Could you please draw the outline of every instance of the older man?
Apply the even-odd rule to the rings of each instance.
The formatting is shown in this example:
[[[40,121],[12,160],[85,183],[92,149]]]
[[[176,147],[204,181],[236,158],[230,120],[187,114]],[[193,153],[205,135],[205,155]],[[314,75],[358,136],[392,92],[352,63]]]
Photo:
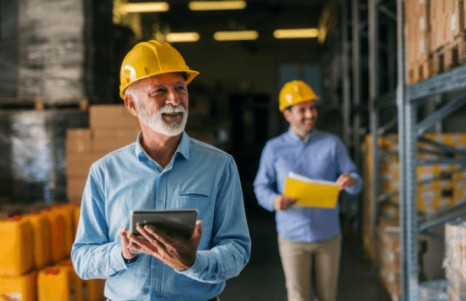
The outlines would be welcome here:
[[[250,258],[250,239],[246,219],[240,182],[236,164],[231,156],[211,146],[190,138],[184,131],[188,116],[189,100],[187,86],[198,73],[189,68],[177,50],[165,42],[149,41],[137,44],[126,56],[122,63],[120,93],[129,112],[138,118],[142,129],[136,142],[110,153],[92,165],[83,195],[80,220],[72,253],[73,264],[79,276],[85,279],[96,278],[106,278],[105,296],[111,300],[213,300],[223,291],[227,279],[238,275]],[[189,240],[178,240],[151,226],[137,227],[144,239],[127,233],[130,211],[145,209],[182,209],[193,208],[199,210],[199,218],[192,236]]]

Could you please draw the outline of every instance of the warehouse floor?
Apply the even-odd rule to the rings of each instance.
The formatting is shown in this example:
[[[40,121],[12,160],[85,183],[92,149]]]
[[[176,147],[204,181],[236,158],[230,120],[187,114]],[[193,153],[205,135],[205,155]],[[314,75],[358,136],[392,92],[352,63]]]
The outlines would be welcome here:
[[[221,296],[221,301],[231,301],[235,300],[250,301],[264,300],[273,301],[286,301],[286,291],[284,283],[284,277],[278,253],[274,216],[262,209],[249,209],[247,212],[250,232],[252,241],[252,252],[250,262],[239,276],[228,281],[225,289]],[[366,300],[389,301],[390,299],[378,279],[375,269],[371,268],[369,264],[363,260],[361,248],[358,244],[350,242],[348,237],[344,234],[337,301],[355,301]]]

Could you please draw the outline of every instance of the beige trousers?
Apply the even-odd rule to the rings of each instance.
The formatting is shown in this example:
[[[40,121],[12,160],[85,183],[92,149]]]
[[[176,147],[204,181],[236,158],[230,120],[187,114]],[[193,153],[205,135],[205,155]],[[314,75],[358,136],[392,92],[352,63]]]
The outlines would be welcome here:
[[[311,243],[293,241],[278,237],[279,250],[286,281],[288,301],[310,301],[312,290],[312,279],[311,275],[315,275],[315,295],[319,301],[336,301],[336,295],[341,247],[341,234],[336,237],[323,241]],[[314,273],[311,272],[314,268]]]

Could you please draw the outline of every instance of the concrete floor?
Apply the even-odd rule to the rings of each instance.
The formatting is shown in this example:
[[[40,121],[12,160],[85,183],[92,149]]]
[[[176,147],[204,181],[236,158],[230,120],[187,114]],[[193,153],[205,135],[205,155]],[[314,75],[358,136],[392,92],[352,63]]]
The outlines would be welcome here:
[[[222,301],[286,301],[285,281],[278,252],[274,215],[262,209],[249,209],[247,212],[250,232],[252,240],[252,250],[250,262],[238,277],[229,280],[225,289],[220,297]],[[361,247],[355,243],[350,243],[348,238],[344,234],[337,301],[390,301],[389,297],[380,283],[375,270],[370,267],[362,258]]]

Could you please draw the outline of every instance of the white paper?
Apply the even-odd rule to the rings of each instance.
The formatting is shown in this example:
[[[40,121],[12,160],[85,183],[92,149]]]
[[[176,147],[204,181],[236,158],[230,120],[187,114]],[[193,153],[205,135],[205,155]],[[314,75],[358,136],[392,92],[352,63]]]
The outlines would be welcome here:
[[[298,180],[303,182],[319,184],[326,185],[338,186],[339,185],[335,182],[323,180],[312,179],[292,172],[289,172],[288,177],[292,179]]]

